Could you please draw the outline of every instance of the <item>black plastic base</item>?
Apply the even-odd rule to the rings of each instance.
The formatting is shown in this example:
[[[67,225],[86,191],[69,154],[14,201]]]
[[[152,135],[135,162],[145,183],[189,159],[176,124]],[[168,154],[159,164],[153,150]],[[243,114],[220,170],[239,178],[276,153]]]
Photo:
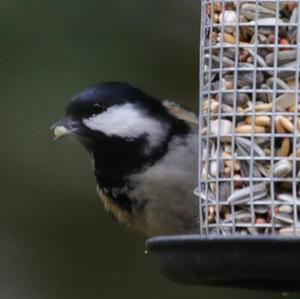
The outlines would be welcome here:
[[[246,236],[236,237],[204,237],[197,235],[181,235],[177,236],[154,237],[146,241],[147,248],[157,254],[159,266],[163,274],[170,279],[176,282],[186,284],[194,284],[227,287],[232,287],[278,291],[285,292],[300,292],[300,238],[292,237],[272,237],[260,236],[250,237]]]

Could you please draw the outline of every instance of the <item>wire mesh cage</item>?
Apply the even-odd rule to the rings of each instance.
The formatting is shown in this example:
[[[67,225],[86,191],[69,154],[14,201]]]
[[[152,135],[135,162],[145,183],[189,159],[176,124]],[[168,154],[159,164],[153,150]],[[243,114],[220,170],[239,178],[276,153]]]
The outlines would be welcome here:
[[[157,251],[161,269],[166,276],[178,282],[210,285],[254,288],[276,290],[300,291],[300,188],[300,87],[299,82],[300,68],[300,2],[293,0],[289,1],[275,0],[203,0],[201,4],[200,78],[199,147],[199,185],[195,192],[199,199],[200,235],[161,237],[148,240],[148,248]]]
[[[237,235],[244,234],[300,235],[300,144],[299,83],[300,40],[299,33],[299,6],[297,1],[272,1],[268,0],[250,1],[239,0],[234,2],[225,0],[221,1],[208,0],[202,3],[201,65],[200,112],[200,202],[201,234]]]

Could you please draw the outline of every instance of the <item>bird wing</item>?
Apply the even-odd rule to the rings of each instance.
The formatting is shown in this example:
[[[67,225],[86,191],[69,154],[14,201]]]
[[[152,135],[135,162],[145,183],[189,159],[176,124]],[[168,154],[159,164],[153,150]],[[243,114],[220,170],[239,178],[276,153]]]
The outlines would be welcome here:
[[[163,103],[164,107],[173,115],[178,118],[185,121],[189,124],[194,127],[198,127],[198,118],[194,112],[187,110],[181,107],[177,104],[173,102],[167,101],[169,100],[164,100]]]

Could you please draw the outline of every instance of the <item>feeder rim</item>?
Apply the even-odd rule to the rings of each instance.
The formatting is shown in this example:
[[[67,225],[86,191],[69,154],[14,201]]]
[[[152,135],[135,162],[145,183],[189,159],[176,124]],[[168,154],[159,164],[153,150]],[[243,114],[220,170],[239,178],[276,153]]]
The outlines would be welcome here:
[[[146,247],[150,250],[154,250],[158,248],[173,246],[175,245],[180,246],[180,245],[184,246],[187,242],[191,245],[196,245],[198,246],[204,242],[208,243],[213,242],[217,243],[221,241],[223,245],[225,242],[236,242],[240,243],[249,242],[264,242],[278,243],[285,242],[300,242],[300,236],[282,236],[266,235],[244,236],[229,236],[207,235],[202,235],[192,234],[190,235],[176,235],[158,236],[149,238],[146,242]],[[201,243],[198,242],[201,241]]]

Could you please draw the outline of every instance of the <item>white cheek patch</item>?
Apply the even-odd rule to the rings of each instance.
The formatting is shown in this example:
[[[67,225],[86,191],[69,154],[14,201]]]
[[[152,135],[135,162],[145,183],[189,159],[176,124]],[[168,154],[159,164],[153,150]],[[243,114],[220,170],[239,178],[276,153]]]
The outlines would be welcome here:
[[[134,139],[139,137],[143,135],[146,135],[151,146],[159,145],[161,139],[163,139],[167,132],[168,128],[162,125],[162,123],[154,119],[149,116],[145,115],[136,107],[132,104],[128,103],[123,105],[114,106],[110,108],[104,112],[86,119],[83,119],[83,123],[92,130],[100,131],[109,136],[115,135],[121,137],[128,139]]]

